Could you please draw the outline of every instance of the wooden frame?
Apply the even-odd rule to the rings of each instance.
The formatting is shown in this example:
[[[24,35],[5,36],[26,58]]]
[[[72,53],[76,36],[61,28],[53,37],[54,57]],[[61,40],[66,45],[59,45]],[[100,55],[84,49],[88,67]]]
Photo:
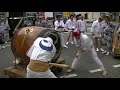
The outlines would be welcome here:
[[[26,68],[21,66],[13,67],[15,66],[11,66],[9,67],[4,69],[4,74],[9,78],[26,78]],[[51,71],[54,71],[52,72],[56,74],[61,72],[62,70],[62,68],[52,67],[50,67]],[[65,64],[65,60],[63,59],[60,60],[60,59],[56,62],[59,64]]]

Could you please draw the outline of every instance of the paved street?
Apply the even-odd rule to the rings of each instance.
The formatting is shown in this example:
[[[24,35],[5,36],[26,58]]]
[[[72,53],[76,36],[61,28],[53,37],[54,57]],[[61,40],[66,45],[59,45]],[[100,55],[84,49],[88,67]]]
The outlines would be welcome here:
[[[105,76],[101,76],[103,75],[99,72],[91,73],[88,71],[92,70],[99,69],[99,68],[95,62],[89,57],[86,54],[86,57],[83,57],[80,61],[79,66],[77,70],[75,72],[78,76],[75,78],[120,78],[120,67],[115,68],[114,66],[113,68],[113,65],[117,65],[120,64],[120,58],[116,59],[114,59],[111,55],[107,56],[103,54],[100,53],[102,52],[98,52],[98,55],[99,57],[103,63],[108,72],[109,73]],[[14,57],[11,51],[11,47],[9,46],[4,49],[0,50],[0,78],[6,78],[6,77],[3,72],[4,68],[6,68],[10,66],[13,66]],[[60,57],[65,59],[66,63],[66,64],[71,65],[72,62],[76,54],[76,50],[75,45],[73,45],[69,44],[68,47],[69,47],[68,49],[64,48],[62,49],[62,53]],[[65,69],[58,75],[60,76],[65,75],[67,74]],[[65,32],[64,37],[66,39],[67,34]],[[10,41],[8,44],[10,45]]]

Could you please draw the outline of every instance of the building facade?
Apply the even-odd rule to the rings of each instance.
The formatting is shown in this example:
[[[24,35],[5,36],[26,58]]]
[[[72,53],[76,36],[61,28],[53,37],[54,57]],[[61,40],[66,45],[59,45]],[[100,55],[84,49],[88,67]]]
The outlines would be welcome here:
[[[85,19],[91,20],[95,20],[100,16],[100,12],[75,12],[76,15],[79,14],[83,15]]]
[[[75,14],[81,14],[86,18],[84,19],[93,20],[97,20],[95,19],[99,18],[99,16],[107,15],[110,16],[111,20],[114,21],[118,21],[116,20],[120,19],[120,12],[75,12]]]
[[[0,18],[7,18],[9,16],[9,12],[0,12]]]
[[[75,15],[79,14],[82,14],[85,18],[86,19],[91,20],[95,20],[100,16],[105,15],[109,15],[110,16],[112,21],[117,21],[120,17],[120,12],[23,12],[26,14],[23,16],[39,16],[37,17],[42,16],[46,17],[44,18],[50,17],[54,17],[59,14],[63,16],[63,17],[67,17],[71,14],[77,14]],[[0,12],[0,17],[3,18],[9,17],[9,12]]]

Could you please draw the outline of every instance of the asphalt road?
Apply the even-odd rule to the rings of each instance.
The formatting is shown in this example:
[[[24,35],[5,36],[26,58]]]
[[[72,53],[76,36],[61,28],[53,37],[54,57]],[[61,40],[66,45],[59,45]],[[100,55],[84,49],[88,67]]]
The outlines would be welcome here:
[[[116,68],[113,67],[113,65],[117,65],[120,64],[120,58],[116,59],[111,56],[113,55],[106,56],[105,54],[101,54],[101,52],[98,52],[98,56],[103,63],[105,67],[108,72],[109,73],[105,76],[102,76],[101,72],[90,73],[89,71],[92,70],[99,69],[99,68],[95,62],[89,57],[87,55],[83,57],[82,58],[80,61],[78,69],[73,73],[77,73],[75,74],[79,75],[75,78],[120,78],[120,67]],[[13,55],[11,51],[11,47],[9,46],[4,49],[1,49],[0,52],[0,78],[6,78],[6,77],[3,72],[4,69],[10,66],[13,66],[14,65],[13,62],[15,60]],[[66,64],[71,65],[72,61],[73,61],[77,51],[75,47],[75,45],[73,45],[69,44],[68,47],[70,48],[63,48],[62,51],[60,58],[64,58],[66,63]],[[58,76],[62,76],[67,74],[69,74],[65,72],[68,70],[64,69]],[[66,40],[67,34],[66,32],[64,35],[65,40]],[[10,45],[10,41],[8,44]]]

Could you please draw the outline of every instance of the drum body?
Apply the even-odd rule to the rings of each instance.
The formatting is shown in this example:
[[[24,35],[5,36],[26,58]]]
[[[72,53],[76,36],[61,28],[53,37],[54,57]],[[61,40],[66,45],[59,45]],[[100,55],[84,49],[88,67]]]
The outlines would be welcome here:
[[[61,48],[62,50],[61,44],[60,37],[58,33],[54,30],[41,27],[34,26],[30,26],[28,27],[24,27],[17,30],[14,35],[11,43],[11,48],[13,53],[15,57],[19,59],[20,61],[26,65],[28,65],[29,61],[29,57],[26,56],[26,53],[38,36],[39,37],[50,37],[54,40],[52,41],[57,43],[53,44],[55,45],[57,51],[55,55],[52,60],[52,62],[56,62],[58,59],[61,53]]]

